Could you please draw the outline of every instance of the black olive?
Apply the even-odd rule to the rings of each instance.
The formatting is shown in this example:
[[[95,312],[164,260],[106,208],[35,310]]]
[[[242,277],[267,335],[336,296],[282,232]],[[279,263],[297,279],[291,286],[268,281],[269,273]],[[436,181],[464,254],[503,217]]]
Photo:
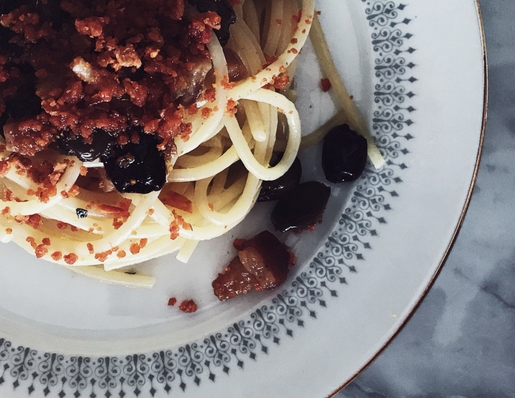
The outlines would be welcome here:
[[[190,4],[196,7],[199,12],[205,12],[212,11],[217,13],[221,18],[221,26],[219,30],[214,30],[214,31],[222,46],[226,45],[230,37],[230,25],[236,23],[236,15],[232,6],[228,0],[189,0]]]
[[[110,153],[101,157],[107,175],[119,192],[128,193],[140,193],[144,194],[161,189],[166,181],[166,167],[163,152],[156,149],[159,142],[157,138],[154,134],[147,134],[143,132],[141,128],[133,127],[139,135],[139,142],[136,143],[130,142],[122,146],[117,144],[112,146]]]
[[[316,181],[311,181],[300,184],[288,194],[278,201],[271,214],[271,220],[275,227],[282,232],[290,230],[302,230],[306,229],[320,221],[328,201],[332,189],[324,184]]]
[[[36,5],[36,1],[34,0],[0,0],[0,14],[5,14],[9,13],[22,6],[22,5],[26,5],[30,7],[31,10],[33,8],[32,7]]]
[[[82,219],[87,218],[88,214],[88,210],[86,209],[80,208],[76,208],[76,214],[79,219]]]
[[[0,25],[0,53],[5,57],[7,61],[4,68],[8,67],[12,67],[20,62],[20,56],[23,54],[24,50],[22,46],[15,43],[11,43],[11,39],[14,37],[15,33],[11,30]]]
[[[10,48],[13,46],[10,42],[9,44],[10,39],[14,36],[14,32],[13,32],[9,29],[2,26],[0,26],[0,49],[1,53],[5,55],[5,54],[9,52]]]
[[[35,73],[33,68],[30,64],[24,63],[16,66],[20,71],[21,78],[17,83],[17,89],[14,97],[7,97],[4,99],[5,103],[5,109],[3,113],[0,117],[0,133],[3,137],[3,127],[8,119],[19,120],[23,119],[34,118],[42,112],[41,99],[36,95],[35,78]]]
[[[70,15],[61,8],[60,4],[62,0],[49,0],[43,1],[31,0],[36,2],[36,9],[40,14],[42,16],[46,18],[47,20],[52,22],[52,27],[55,29],[60,29],[64,22],[69,19]]]
[[[5,14],[9,13],[22,6],[26,6],[30,12],[38,11],[42,15],[52,20],[64,13],[60,6],[61,0],[0,0],[0,14]]]
[[[276,180],[272,181],[263,181],[257,201],[261,202],[277,200],[291,191],[299,184],[302,173],[302,166],[300,161],[297,157],[292,165],[285,174]]]
[[[11,119],[18,120],[26,118],[32,118],[36,116],[42,112],[41,103],[41,99],[34,93],[26,92],[6,101],[6,108],[2,117],[3,120],[5,117],[4,124],[7,119]],[[17,92],[21,91],[19,88]]]
[[[66,155],[75,156],[84,162],[93,161],[103,156],[108,156],[111,148],[114,143],[114,138],[106,131],[102,129],[94,129],[91,143],[85,143],[82,136],[73,134],[69,131],[64,131],[56,138],[55,142],[60,152]]]
[[[367,142],[364,137],[351,130],[349,126],[345,124],[334,128],[326,135],[323,145],[322,160],[322,165],[326,179],[331,182],[336,183],[356,180],[364,171],[367,160]]]
[[[134,67],[130,68],[123,68],[117,72],[119,76],[119,80],[122,81],[126,78],[136,82],[140,81],[147,76],[147,75],[143,67],[135,68],[137,67]],[[107,68],[111,68],[110,64]],[[125,98],[121,99],[125,101]],[[114,97],[113,100],[115,99]]]

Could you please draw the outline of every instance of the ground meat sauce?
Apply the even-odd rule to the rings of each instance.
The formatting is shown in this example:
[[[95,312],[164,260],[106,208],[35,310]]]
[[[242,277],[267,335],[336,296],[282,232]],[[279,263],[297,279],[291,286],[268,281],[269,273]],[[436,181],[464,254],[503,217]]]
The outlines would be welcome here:
[[[221,44],[225,45],[229,39],[229,29],[230,25],[236,22],[236,15],[232,6],[239,3],[239,0],[189,0],[190,4],[194,5],[201,12],[206,12],[210,11],[215,12],[221,17],[221,28],[215,31],[216,34]]]
[[[187,138],[192,126],[184,121],[189,107],[203,96],[203,89],[213,67],[207,47],[213,28],[227,27],[223,37],[228,35],[228,24],[235,22],[231,2],[214,0],[200,2],[190,0],[191,6],[184,0],[73,0],[1,1],[0,32],[0,126],[6,141],[7,149],[29,157],[50,147],[85,161],[100,158],[106,165],[107,175],[119,191],[144,193],[161,188],[165,181],[165,158],[174,152],[174,137]],[[137,157],[139,143],[156,148],[157,156]],[[196,3],[202,3],[202,13],[186,11]],[[142,175],[131,176],[131,165]],[[222,9],[228,19],[223,20],[217,12]]]
[[[289,270],[296,262],[295,257],[288,247],[281,242],[270,232],[265,230],[248,240],[238,239],[234,242],[234,246],[238,250],[238,254],[212,283],[215,295],[222,301],[247,293],[253,290],[260,291],[273,289],[280,285],[286,280]]]
[[[190,300],[183,300],[179,306],[179,310],[186,313],[192,313],[196,312],[198,308],[196,303],[194,302],[196,301],[190,299]]]

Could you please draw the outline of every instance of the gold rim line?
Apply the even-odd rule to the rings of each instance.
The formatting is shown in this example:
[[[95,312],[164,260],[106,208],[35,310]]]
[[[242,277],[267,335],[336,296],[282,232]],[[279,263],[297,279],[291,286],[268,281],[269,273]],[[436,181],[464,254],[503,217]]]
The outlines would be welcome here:
[[[484,80],[483,85],[483,104],[482,123],[480,133],[479,147],[476,156],[476,160],[470,185],[468,190],[463,208],[452,236],[440,262],[437,267],[429,282],[409,313],[374,356],[369,359],[360,369],[343,384],[325,398],[331,398],[340,392],[352,382],[380,356],[389,345],[399,334],[406,325],[411,319],[422,303],[434,284],[450,254],[459,234],[469,207],[472,195],[476,182],[479,170],[485,135],[488,106],[488,64],[485,33],[483,19],[479,3],[479,0],[474,0],[478,19],[482,51]]]

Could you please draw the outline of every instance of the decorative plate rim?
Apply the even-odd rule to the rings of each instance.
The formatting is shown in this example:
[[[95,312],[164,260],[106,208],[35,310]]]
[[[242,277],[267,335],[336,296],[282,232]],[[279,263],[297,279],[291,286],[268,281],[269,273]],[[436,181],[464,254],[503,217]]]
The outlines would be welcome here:
[[[398,326],[391,336],[385,342],[379,350],[370,359],[339,387],[326,397],[330,398],[335,396],[351,383],[377,359],[400,333],[411,319],[423,302],[425,298],[433,286],[441,272],[456,242],[466,216],[477,180],[484,145],[488,108],[488,63],[486,41],[483,19],[479,0],[473,0],[476,8],[479,25],[483,62],[483,71],[484,75],[483,88],[483,109],[478,151],[477,152],[475,164],[471,181],[464,205],[451,239],[431,279],[407,316]]]
[[[123,356],[92,357],[65,355],[34,350],[29,347],[16,346],[5,338],[0,338],[0,388],[9,381],[18,393],[24,386],[30,395],[41,390],[45,396],[97,398],[101,393],[108,398],[112,395],[129,396],[169,394],[173,389],[185,390],[208,380],[215,381],[220,374],[227,373],[234,367],[242,368],[247,358],[254,360],[259,355],[267,354],[269,347],[279,343],[282,338],[294,336],[294,327],[304,327],[306,319],[315,319],[318,307],[325,308],[325,299],[338,295],[338,287],[347,284],[343,271],[356,272],[356,267],[352,262],[362,259],[362,252],[370,247],[367,239],[372,238],[384,220],[374,216],[379,210],[372,202],[384,203],[384,185],[401,183],[402,170],[408,167],[401,160],[407,149],[400,141],[407,142],[416,137],[410,134],[409,128],[414,122],[407,116],[416,111],[408,102],[415,94],[408,89],[418,79],[404,76],[416,66],[409,61],[409,56],[415,49],[404,47],[412,36],[405,30],[410,21],[405,10],[408,6],[399,0],[361,0],[365,5],[369,25],[378,27],[378,33],[373,33],[371,38],[375,53],[382,53],[376,57],[376,87],[373,130],[388,162],[380,174],[369,171],[359,180],[348,206],[341,215],[340,229],[336,228],[305,270],[267,304],[258,308],[238,322],[194,342],[166,350]],[[343,388],[380,354],[408,321],[434,282],[453,246],[466,213],[476,179],[483,145],[487,102],[486,50],[478,0],[474,0],[480,21],[485,72],[484,105],[480,142],[473,175],[464,206],[450,242],[430,282],[407,317],[374,357],[349,380],[330,395],[334,395]],[[390,194],[393,199],[397,194],[392,189]],[[363,207],[362,199],[370,202]],[[398,49],[402,55],[392,55]]]

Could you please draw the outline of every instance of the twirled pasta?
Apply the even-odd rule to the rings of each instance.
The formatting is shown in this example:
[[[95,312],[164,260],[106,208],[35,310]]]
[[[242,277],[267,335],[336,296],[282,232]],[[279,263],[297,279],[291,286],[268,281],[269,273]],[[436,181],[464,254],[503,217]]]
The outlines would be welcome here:
[[[287,88],[288,77],[294,73],[295,61],[309,34],[315,13],[313,0],[302,0],[300,10],[295,0],[254,1],[246,0],[235,6],[236,18],[227,47],[238,54],[250,77],[236,83],[228,83],[227,63],[222,46],[213,34],[208,46],[214,72],[214,101],[198,105],[200,113],[208,117],[187,116],[185,121],[192,124],[192,131],[186,139],[175,137],[176,153],[167,160],[168,175],[163,190],[144,194],[102,192],[82,186],[78,180],[85,171],[103,167],[101,162],[82,163],[74,157],[60,155],[49,150],[35,156],[32,161],[37,163],[40,157],[53,164],[53,178],[58,182],[49,189],[31,179],[29,167],[1,145],[0,163],[3,167],[0,185],[6,194],[0,202],[0,233],[2,242],[12,241],[38,257],[61,264],[82,274],[105,281],[133,286],[152,286],[153,278],[140,275],[129,275],[123,272],[125,267],[174,252],[181,261],[186,261],[198,242],[220,236],[243,220],[255,203],[262,180],[274,180],[286,172],[296,157],[301,141],[300,119],[294,104],[279,90],[274,88],[274,82],[282,78],[282,89]],[[285,150],[280,162],[272,168],[269,164],[276,142],[280,114],[284,115],[287,125]],[[233,176],[229,170],[241,161],[246,171]]]

